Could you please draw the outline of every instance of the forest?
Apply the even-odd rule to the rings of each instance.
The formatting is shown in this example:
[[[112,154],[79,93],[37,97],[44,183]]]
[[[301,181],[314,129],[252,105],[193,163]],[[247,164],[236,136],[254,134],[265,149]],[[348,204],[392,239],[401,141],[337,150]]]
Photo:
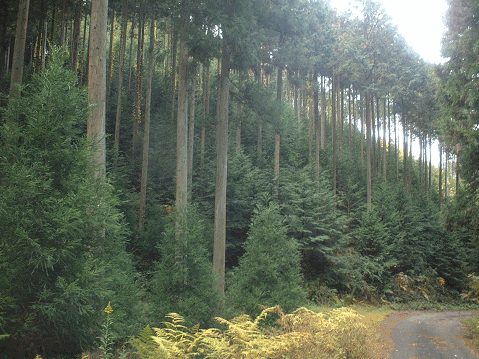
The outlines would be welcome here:
[[[357,303],[389,307],[449,305],[467,306],[479,299],[479,105],[479,4],[473,0],[449,0],[442,46],[444,64],[429,64],[410,48],[378,1],[355,0],[357,11],[338,13],[327,0],[1,0],[0,6],[0,130],[0,358],[75,358],[87,351],[98,352],[98,358],[127,357],[134,351],[142,358],[182,357],[164,343],[159,345],[166,354],[148,355],[150,330],[171,319],[169,336],[181,327],[212,328],[234,327],[234,318],[245,314],[265,320],[267,313],[275,313],[289,329],[293,311],[305,321],[315,317],[303,307],[326,305],[341,308]],[[212,336],[197,348],[184,358],[276,357],[225,354],[224,341]],[[337,313],[338,321],[356,317],[345,309]],[[206,349],[215,338],[216,352]]]

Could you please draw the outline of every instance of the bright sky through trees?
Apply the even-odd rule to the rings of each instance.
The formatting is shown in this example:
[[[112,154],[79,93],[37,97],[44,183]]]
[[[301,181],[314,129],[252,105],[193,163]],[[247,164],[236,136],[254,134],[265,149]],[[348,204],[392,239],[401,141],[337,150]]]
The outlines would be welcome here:
[[[441,56],[441,40],[445,27],[444,28],[443,18],[447,9],[447,5],[446,0],[378,0],[382,4],[388,15],[392,17],[393,24],[397,25],[399,33],[401,33],[412,48],[425,60],[432,63],[440,63],[445,61]],[[339,11],[343,12],[355,7],[361,2],[357,0],[331,0],[331,5]]]

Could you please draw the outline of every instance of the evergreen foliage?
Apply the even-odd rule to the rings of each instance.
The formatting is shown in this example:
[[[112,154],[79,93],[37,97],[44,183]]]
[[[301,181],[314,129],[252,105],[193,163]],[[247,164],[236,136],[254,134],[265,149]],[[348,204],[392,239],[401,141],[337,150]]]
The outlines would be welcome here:
[[[325,173],[321,172],[319,180],[315,179],[314,169],[310,166],[302,168],[286,168],[283,172],[280,198],[283,205],[283,212],[288,225],[288,234],[295,238],[303,254],[303,262],[306,277],[320,275],[327,280],[333,281],[331,274],[334,270],[335,262],[338,249],[345,245],[345,235],[347,219],[341,211],[339,200],[331,189],[330,181]]]
[[[302,279],[299,254],[297,241],[287,236],[287,229],[284,218],[280,213],[280,206],[274,202],[268,203],[259,203],[255,210],[245,247],[245,254],[241,257],[239,266],[235,269],[230,281],[230,287],[227,293],[228,298],[233,307],[252,315],[260,314],[260,305],[269,306],[273,303],[279,305],[287,311],[295,308],[305,300],[305,294],[302,286]]]
[[[77,86],[77,77],[63,66],[65,57],[59,52],[53,51],[46,69],[35,75],[31,84],[23,89],[24,95],[1,114],[6,121],[0,130],[1,145],[0,152],[0,256],[2,272],[0,283],[3,328],[10,336],[2,345],[4,355],[14,357],[40,346],[47,353],[78,352],[80,348],[93,344],[103,308],[109,299],[119,307],[117,312],[122,324],[116,331],[120,337],[133,329],[139,313],[137,301],[142,292],[133,283],[131,262],[124,248],[127,234],[120,212],[115,208],[118,204],[113,188],[107,183],[101,183],[92,176],[89,163],[91,146],[81,135],[86,122],[86,94],[84,89]]]
[[[158,322],[166,315],[173,311],[181,312],[185,319],[192,325],[200,324],[205,325],[210,324],[215,309],[219,307],[220,299],[217,293],[212,290],[214,283],[214,277],[211,262],[211,245],[208,240],[211,236],[212,231],[203,215],[193,205],[187,209],[187,214],[183,216],[174,211],[169,215],[164,233],[160,236],[158,245],[161,259],[157,262],[157,267],[151,279],[151,297],[153,314],[152,319]],[[182,235],[179,239],[176,235],[177,228],[181,228]]]

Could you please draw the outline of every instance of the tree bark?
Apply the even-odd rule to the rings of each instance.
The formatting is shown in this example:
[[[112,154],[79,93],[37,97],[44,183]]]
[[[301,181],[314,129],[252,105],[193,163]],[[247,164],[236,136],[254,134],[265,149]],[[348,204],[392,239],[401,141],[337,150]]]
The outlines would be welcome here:
[[[92,140],[95,145],[95,151],[91,163],[94,173],[97,178],[101,178],[105,177],[106,165],[105,122],[106,73],[106,44],[107,24],[108,0],[92,0],[90,35],[90,41],[88,81],[88,86],[89,102],[91,109],[87,124],[87,136]]]
[[[124,65],[126,44],[128,20],[128,0],[124,0],[122,7],[122,16],[121,31],[120,48],[118,68],[118,82],[117,105],[115,122],[114,145],[114,165],[116,168],[118,164],[121,124],[122,104],[123,90],[123,81]]]
[[[147,182],[148,178],[149,150],[150,125],[152,82],[154,63],[155,28],[155,11],[151,11],[150,39],[148,55],[148,74],[146,88],[145,117],[143,143],[142,164],[141,185],[140,192],[139,215],[139,231],[143,230],[146,205]]]
[[[325,150],[326,146],[326,96],[325,89],[324,78],[325,77],[321,76],[321,149]]]
[[[176,65],[177,59],[177,45],[178,41],[177,36],[178,38],[177,32],[176,30],[172,30],[172,55],[171,53],[172,60],[171,83],[171,118],[174,119],[175,117],[175,110],[176,88],[176,80],[177,68],[176,70],[177,64]]]
[[[132,25],[130,31],[130,42],[129,61],[129,72],[128,85],[128,89],[129,91],[131,87],[132,71],[133,67],[132,63],[133,49],[133,42],[134,38],[135,24],[134,14],[133,12]]]
[[[182,11],[180,35],[179,69],[178,88],[177,132],[176,173],[176,209],[180,214],[186,209],[187,203],[187,197],[188,191],[187,189],[188,175],[187,171],[188,167],[188,91],[188,61],[189,57],[188,42],[188,23],[189,17],[188,8],[188,0],[184,0],[182,4],[183,8]]]
[[[224,43],[221,61],[221,73],[219,87],[219,93],[217,119],[217,134],[216,138],[217,150],[217,161],[216,182],[215,199],[214,222],[214,243],[213,264],[214,270],[217,276],[216,290],[222,295],[224,295],[225,285],[225,259],[226,237],[226,198],[227,176],[228,127],[229,91],[229,83],[230,61],[229,50]]]
[[[19,0],[19,9],[17,19],[16,31],[14,47],[11,78],[9,93],[9,101],[20,95],[18,85],[22,84],[23,77],[24,59],[28,18],[30,0]]]
[[[192,78],[191,83],[191,88],[189,108],[189,114],[188,153],[188,166],[187,170],[188,176],[188,181],[187,186],[190,200],[192,196],[192,178],[193,170],[194,148],[195,115],[196,99],[196,94],[197,72],[197,64],[195,61],[192,66],[191,73]]]
[[[109,46],[109,56],[107,72],[107,81],[106,104],[108,109],[108,105],[111,91],[111,80],[113,69],[114,52],[113,49],[114,42],[115,24],[115,11],[113,6],[112,4],[111,13],[110,35]]]
[[[278,122],[275,131],[274,139],[275,139],[274,163],[274,178],[275,194],[278,195],[279,193],[279,183],[280,161],[280,148],[281,138],[280,134],[279,129],[281,118],[278,118]],[[277,76],[277,97],[278,105],[280,105],[282,101],[283,81],[283,68],[279,66]]]
[[[331,125],[332,151],[332,178],[333,182],[332,184],[333,192],[336,193],[337,187],[337,137],[336,131],[337,119],[338,114],[337,111],[338,107],[337,102],[337,79],[336,74],[333,74],[332,84],[331,105],[332,103],[331,121],[332,127]]]
[[[72,50],[71,59],[71,70],[77,73],[78,65],[78,51],[80,40],[80,34],[82,15],[83,1],[78,0],[76,5],[74,21],[73,32]]]
[[[135,149],[137,148],[138,136],[138,132],[139,132],[142,114],[142,110],[141,106],[142,102],[143,78],[143,66],[144,26],[144,15],[140,6],[138,34],[137,60],[136,79],[136,93],[134,107],[134,111],[132,145],[131,159],[133,164],[135,157]]]
[[[366,120],[366,150],[367,172],[367,208],[370,209],[372,208],[372,151],[372,147],[371,132],[372,128],[371,124],[373,120],[373,110],[371,109],[371,105],[372,101],[370,101],[369,97],[366,97],[365,122]]]
[[[209,111],[210,99],[209,100],[210,92],[210,67],[209,63],[204,67],[203,72],[203,120],[200,137],[200,163],[201,167],[204,167],[205,161],[205,152],[206,130],[206,123],[209,115]]]

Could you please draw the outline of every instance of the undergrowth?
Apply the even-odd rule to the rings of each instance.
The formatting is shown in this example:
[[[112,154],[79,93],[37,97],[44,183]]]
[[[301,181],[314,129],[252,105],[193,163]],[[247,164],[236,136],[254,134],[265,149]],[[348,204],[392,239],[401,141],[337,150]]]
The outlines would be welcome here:
[[[247,315],[242,315],[230,320],[216,318],[220,328],[200,329],[196,327],[187,328],[184,324],[184,319],[176,313],[169,314],[162,328],[146,328],[132,343],[141,359],[169,357],[182,358],[294,358],[317,358],[322,357],[342,359],[351,359],[372,358],[376,343],[375,331],[371,322],[365,321],[363,316],[351,308],[341,308],[319,313],[303,307],[290,314],[285,314],[280,306],[265,308],[259,316],[253,319]],[[271,318],[277,319],[272,323]]]

